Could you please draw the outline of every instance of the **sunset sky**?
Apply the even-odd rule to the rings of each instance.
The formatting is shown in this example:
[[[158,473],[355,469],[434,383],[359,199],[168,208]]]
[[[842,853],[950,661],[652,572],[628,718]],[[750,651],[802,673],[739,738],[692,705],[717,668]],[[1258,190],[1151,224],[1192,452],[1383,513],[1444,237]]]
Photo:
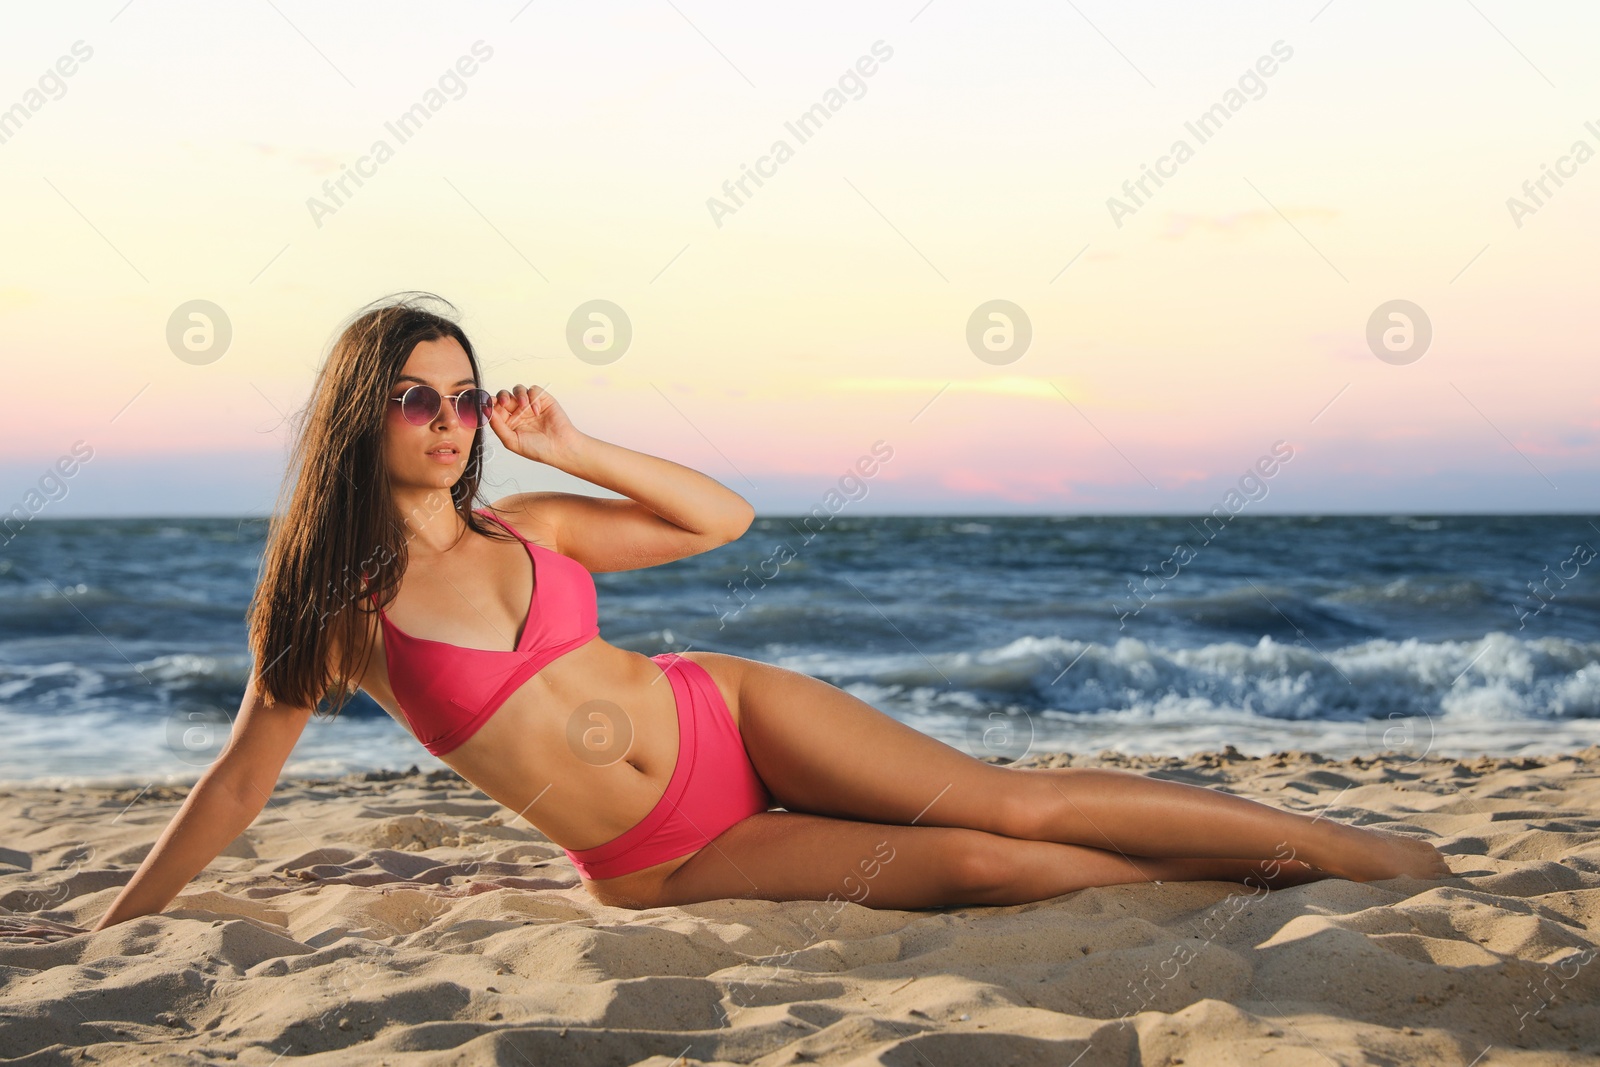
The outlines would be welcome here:
[[[786,8],[697,2],[322,6],[291,0],[229,5],[113,1],[13,12],[0,45],[0,322],[17,435],[0,467],[0,510],[18,505],[80,440],[94,452],[39,515],[266,514],[282,476],[289,426],[339,325],[362,305],[394,290],[427,289],[453,301],[483,360],[487,388],[545,385],[586,433],[705,470],[771,514],[809,509],[880,439],[894,449],[856,512],[1191,512],[1209,510],[1278,441],[1293,449],[1256,512],[1594,511],[1600,485],[1596,238],[1600,230],[1600,74],[1591,57],[1600,11],[1577,3],[1267,4],[821,4]],[[565,339],[573,310],[594,299],[613,301],[632,321],[631,347],[605,365],[578,358]],[[221,307],[232,329],[227,351],[208,362],[179,359],[167,339],[174,310],[196,299]],[[1032,342],[1008,363],[968,345],[969,319],[988,301],[1009,301],[1028,317]],[[1372,350],[1368,320],[1393,300],[1420,307],[1433,335],[1425,352]],[[486,494],[584,485],[517,456],[495,456]]]

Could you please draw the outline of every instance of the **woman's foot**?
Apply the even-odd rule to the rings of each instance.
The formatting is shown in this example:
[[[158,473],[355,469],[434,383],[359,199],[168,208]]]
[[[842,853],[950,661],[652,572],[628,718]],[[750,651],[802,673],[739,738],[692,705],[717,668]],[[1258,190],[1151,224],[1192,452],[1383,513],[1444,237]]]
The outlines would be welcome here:
[[[1329,823],[1336,835],[1328,856],[1319,864],[1325,869],[1353,881],[1370,881],[1398,877],[1433,879],[1449,877],[1453,873],[1437,848],[1423,840],[1393,831]]]

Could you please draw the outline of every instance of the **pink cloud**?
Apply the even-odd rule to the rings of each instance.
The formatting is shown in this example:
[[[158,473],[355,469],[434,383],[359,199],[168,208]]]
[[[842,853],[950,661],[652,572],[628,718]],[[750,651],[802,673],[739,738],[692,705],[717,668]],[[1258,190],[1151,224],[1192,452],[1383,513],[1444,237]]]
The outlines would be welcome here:
[[[261,142],[248,142],[249,146],[265,156],[283,156],[293,165],[300,167],[316,175],[322,175],[337,172],[340,168],[342,161],[329,155],[318,153],[297,152],[292,154],[279,146]]]
[[[1060,472],[1032,472],[1009,468],[997,470],[980,471],[964,467],[945,469],[938,481],[943,488],[965,496],[995,498],[1012,503],[1038,503],[1044,501],[1063,501],[1073,495],[1073,488],[1068,478]]]

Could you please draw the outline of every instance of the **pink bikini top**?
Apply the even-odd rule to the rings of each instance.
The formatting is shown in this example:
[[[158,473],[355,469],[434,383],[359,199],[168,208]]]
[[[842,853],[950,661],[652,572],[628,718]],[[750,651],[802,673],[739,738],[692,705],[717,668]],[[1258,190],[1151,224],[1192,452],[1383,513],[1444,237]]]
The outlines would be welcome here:
[[[522,632],[512,650],[477,649],[410,636],[393,624],[379,605],[390,686],[414,734],[431,753],[442,756],[462,744],[484,725],[512,693],[551,662],[598,637],[596,589],[590,572],[574,559],[531,542],[486,509],[474,510],[505,527],[527,547],[532,565],[534,586]]]

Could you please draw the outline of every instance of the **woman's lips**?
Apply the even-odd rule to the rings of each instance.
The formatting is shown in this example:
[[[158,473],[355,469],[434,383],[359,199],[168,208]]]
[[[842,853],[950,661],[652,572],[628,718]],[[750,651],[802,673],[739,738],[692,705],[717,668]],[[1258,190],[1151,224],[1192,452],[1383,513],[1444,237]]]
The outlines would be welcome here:
[[[459,452],[452,450],[441,450],[432,452],[426,453],[427,457],[439,463],[450,464],[456,462],[460,456]]]

